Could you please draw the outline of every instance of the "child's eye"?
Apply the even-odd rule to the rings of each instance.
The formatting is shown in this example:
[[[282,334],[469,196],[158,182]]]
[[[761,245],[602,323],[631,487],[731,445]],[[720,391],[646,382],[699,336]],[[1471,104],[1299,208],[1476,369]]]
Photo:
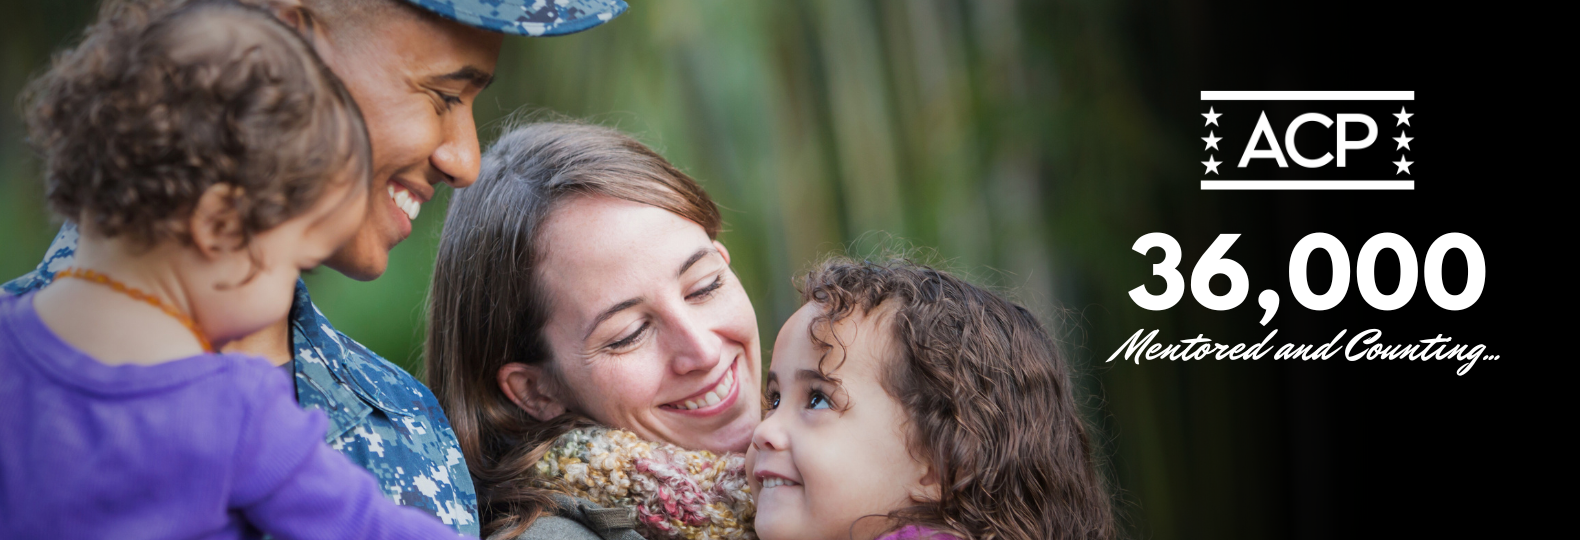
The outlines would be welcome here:
[[[777,409],[780,403],[780,394],[776,391],[771,391],[766,395],[767,401],[766,410],[773,410]]]
[[[809,396],[809,399],[807,407],[809,409],[832,409],[831,404],[827,396],[822,392],[818,390],[812,390]]]

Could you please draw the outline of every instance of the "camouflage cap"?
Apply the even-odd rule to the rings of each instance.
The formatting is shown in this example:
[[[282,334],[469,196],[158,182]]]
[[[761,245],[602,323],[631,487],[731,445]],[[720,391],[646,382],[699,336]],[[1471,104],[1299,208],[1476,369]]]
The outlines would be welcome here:
[[[613,19],[628,8],[623,0],[405,0],[412,4],[463,24],[491,31],[524,36],[557,36],[583,31]]]

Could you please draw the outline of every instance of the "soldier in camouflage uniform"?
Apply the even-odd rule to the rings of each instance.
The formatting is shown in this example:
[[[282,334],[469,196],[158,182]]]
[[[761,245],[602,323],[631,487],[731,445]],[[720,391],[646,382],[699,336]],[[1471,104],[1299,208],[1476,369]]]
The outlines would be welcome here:
[[[408,234],[417,208],[432,196],[433,178],[460,188],[475,181],[479,152],[470,104],[491,78],[499,41],[494,35],[555,36],[590,29],[624,12],[627,4],[617,0],[288,0],[276,12],[305,33],[330,33],[327,40],[313,40],[316,49],[343,80],[365,113],[375,155],[373,189],[391,202],[375,199],[387,212],[370,211],[364,232],[326,264],[357,279],[373,279],[384,271],[389,250]],[[298,281],[288,321],[259,333],[286,331],[288,335],[253,336],[241,341],[238,351],[271,358],[293,375],[299,405],[324,411],[330,419],[326,442],[374,474],[388,497],[401,504],[424,509],[457,530],[475,538],[480,531],[476,491],[451,426],[430,390],[408,373],[336,330],[313,304],[303,283]],[[71,265],[77,242],[77,229],[70,222],[62,228],[36,270],[0,286],[7,294],[21,294],[47,286],[56,272]],[[384,111],[407,114],[416,109],[400,109],[404,82],[420,83],[427,80],[460,82],[467,88],[449,95],[439,83],[433,119],[390,117]],[[333,35],[339,27],[407,33],[380,41],[400,50],[360,50],[358,58],[338,57],[342,49],[322,46],[357,34]],[[463,69],[411,81],[377,78],[366,73],[415,73],[425,66],[407,66],[415,56],[447,69],[462,63]],[[138,9],[154,10],[186,0],[124,0]],[[303,24],[290,9],[311,13],[316,6],[323,12],[315,24]],[[403,212],[408,221],[391,233],[387,213]]]

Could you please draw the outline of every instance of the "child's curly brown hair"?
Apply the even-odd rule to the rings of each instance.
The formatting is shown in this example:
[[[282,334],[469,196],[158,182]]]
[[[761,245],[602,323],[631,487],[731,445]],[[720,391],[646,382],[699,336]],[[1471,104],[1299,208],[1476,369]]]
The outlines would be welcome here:
[[[942,497],[891,513],[893,529],[908,524],[925,525],[969,539],[1022,540],[1114,538],[1116,531],[1109,500],[1094,462],[1093,449],[1072,395],[1070,367],[1035,316],[1024,308],[950,274],[898,258],[875,262],[833,257],[809,273],[803,286],[803,301],[815,302],[824,310],[811,324],[812,341],[831,349],[819,336],[835,336],[830,326],[854,314],[869,316],[880,310],[885,316],[898,349],[880,373],[880,382],[908,413],[911,453],[938,472]],[[825,375],[837,369],[843,358],[826,367],[827,354],[818,366]]]
[[[29,84],[22,101],[30,142],[43,158],[47,198],[54,211],[104,237],[126,236],[150,246],[167,240],[190,241],[185,219],[205,191],[215,184],[230,184],[243,242],[311,207],[335,175],[348,172],[364,183],[372,165],[368,135],[360,113],[349,93],[300,36],[263,10],[226,1],[167,2],[171,9],[147,9],[122,2],[108,2],[79,44],[56,55],[49,70]]]

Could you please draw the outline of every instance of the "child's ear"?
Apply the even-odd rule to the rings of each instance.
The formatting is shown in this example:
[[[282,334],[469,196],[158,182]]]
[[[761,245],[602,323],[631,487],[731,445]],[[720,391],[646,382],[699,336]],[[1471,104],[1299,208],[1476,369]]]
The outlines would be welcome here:
[[[305,24],[309,24],[309,19],[300,0],[254,0],[256,5],[272,14],[283,23],[290,27],[299,31],[303,30]]]
[[[320,21],[311,10],[304,6],[301,0],[253,0],[257,6],[271,13],[284,24],[292,29],[311,44],[318,45],[321,31],[319,27]]]
[[[500,368],[497,377],[500,388],[510,401],[537,420],[547,422],[565,413],[567,409],[551,391],[552,384],[547,373],[543,367],[518,363],[510,363]]]
[[[233,201],[242,194],[241,188],[221,183],[212,185],[201,195],[189,218],[188,227],[194,247],[206,258],[212,259],[242,247],[244,238],[242,231],[241,217]]]
[[[730,263],[730,255],[727,249],[721,242],[715,240],[713,243],[719,253],[728,266]]]
[[[930,466],[924,465],[922,475],[917,486],[915,487],[910,495],[913,500],[929,502],[938,501],[941,499],[941,485],[939,477],[936,470]]]

